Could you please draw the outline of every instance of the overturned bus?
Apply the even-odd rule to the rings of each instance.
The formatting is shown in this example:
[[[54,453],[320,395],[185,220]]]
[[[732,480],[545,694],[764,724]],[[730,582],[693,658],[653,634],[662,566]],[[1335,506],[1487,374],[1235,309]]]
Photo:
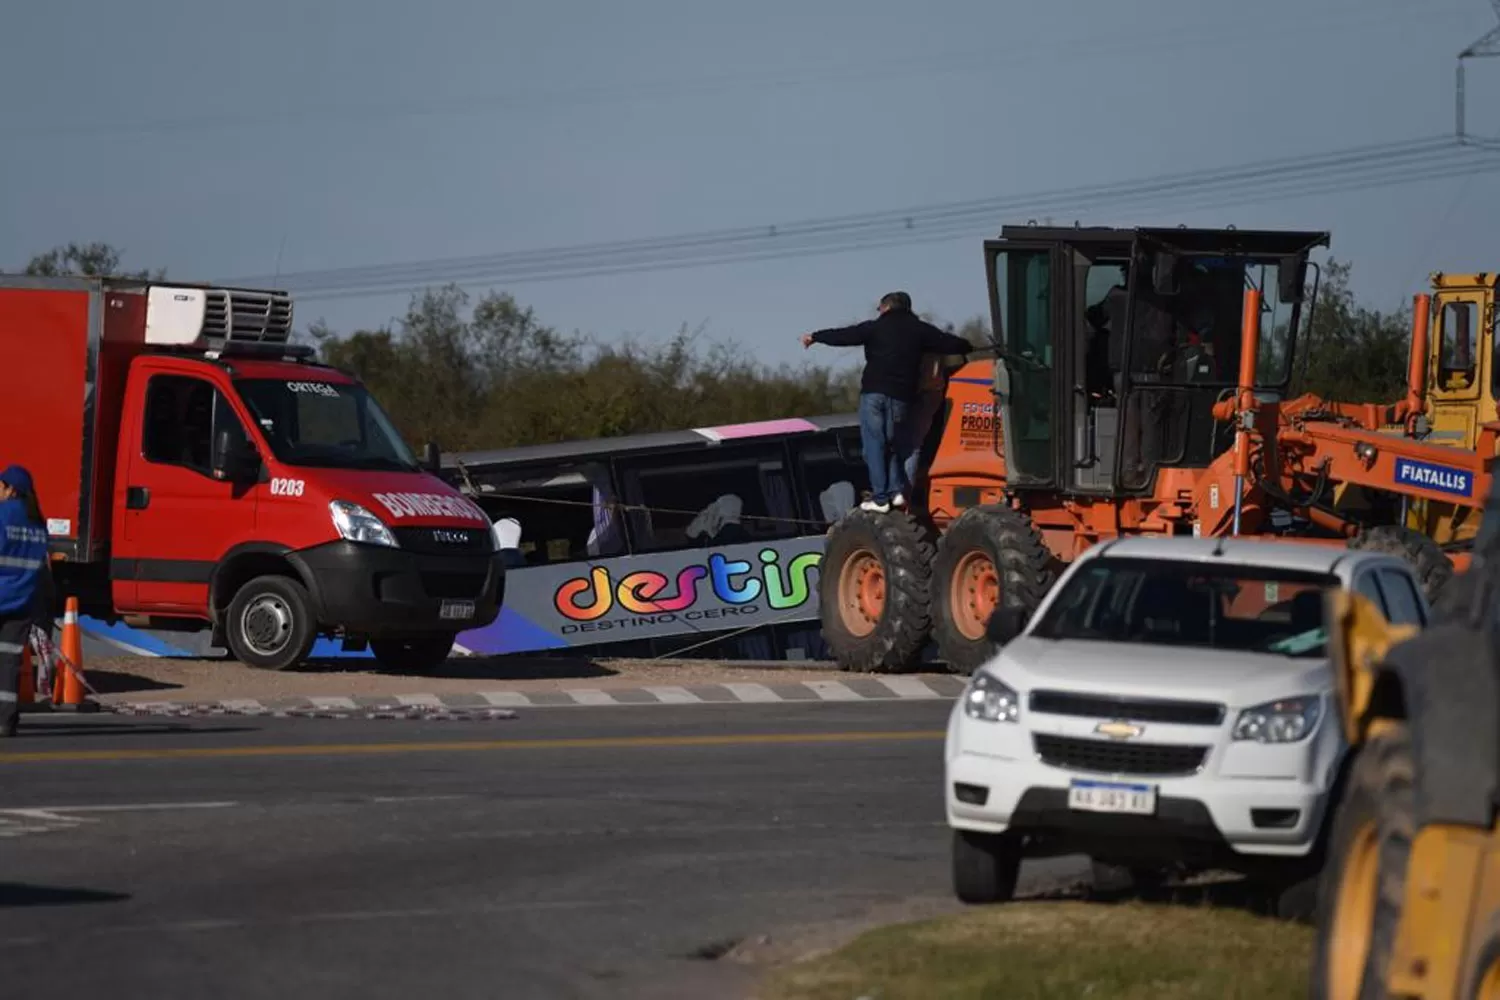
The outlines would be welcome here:
[[[868,485],[855,414],[762,422],[444,455],[442,475],[488,513],[508,568],[506,602],[495,623],[459,635],[459,647],[478,656],[557,651],[573,655],[666,656],[747,659],[823,658],[816,576],[828,527],[859,502]]]

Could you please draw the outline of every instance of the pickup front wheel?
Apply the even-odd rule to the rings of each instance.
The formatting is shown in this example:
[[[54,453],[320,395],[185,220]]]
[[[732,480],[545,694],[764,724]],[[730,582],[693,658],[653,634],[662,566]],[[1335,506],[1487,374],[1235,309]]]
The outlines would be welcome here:
[[[240,662],[259,669],[282,670],[304,662],[316,639],[316,623],[308,591],[300,582],[285,576],[268,575],[255,578],[240,588],[231,602],[226,615],[225,630],[228,647]]]

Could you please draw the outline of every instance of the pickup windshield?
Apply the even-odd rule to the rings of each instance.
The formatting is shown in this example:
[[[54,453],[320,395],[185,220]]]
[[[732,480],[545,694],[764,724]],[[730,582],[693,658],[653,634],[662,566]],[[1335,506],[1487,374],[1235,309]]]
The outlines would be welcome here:
[[[236,380],[236,386],[279,461],[295,466],[390,471],[418,471],[417,462],[378,403],[359,384],[257,378]]]
[[[1175,560],[1101,557],[1081,568],[1068,582],[1030,634],[1038,638],[1170,645],[1306,658],[1325,657],[1326,633],[1322,600],[1324,591],[1339,584],[1332,575],[1242,565]]]

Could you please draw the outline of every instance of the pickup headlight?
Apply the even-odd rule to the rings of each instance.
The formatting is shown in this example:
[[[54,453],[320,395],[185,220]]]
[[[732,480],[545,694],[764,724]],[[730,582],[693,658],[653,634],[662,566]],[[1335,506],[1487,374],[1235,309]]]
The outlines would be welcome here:
[[[398,547],[398,543],[389,528],[377,517],[363,506],[348,501],[334,500],[329,505],[332,522],[340,537],[352,542],[393,547]]]
[[[1019,699],[1017,693],[992,675],[982,671],[976,674],[964,695],[964,711],[969,717],[986,721],[1017,723],[1019,717]]]
[[[1248,708],[1241,712],[1234,727],[1233,739],[1266,743],[1288,743],[1300,741],[1313,731],[1321,715],[1322,704],[1319,695],[1308,695],[1284,699]]]

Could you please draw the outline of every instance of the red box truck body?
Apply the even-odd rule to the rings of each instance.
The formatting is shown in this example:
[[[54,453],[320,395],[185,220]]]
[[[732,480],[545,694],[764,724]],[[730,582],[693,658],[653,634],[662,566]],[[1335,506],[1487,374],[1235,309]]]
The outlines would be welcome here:
[[[279,669],[303,660],[318,634],[341,636],[355,648],[368,641],[379,660],[415,670],[446,658],[459,631],[492,623],[503,599],[504,571],[485,513],[418,463],[380,407],[355,377],[311,361],[312,351],[289,344],[293,308],[286,293],[113,279],[0,276],[0,464],[22,463],[32,471],[52,545],[60,593],[78,595],[87,615],[146,621],[153,627],[213,628],[216,639],[249,664]]]

